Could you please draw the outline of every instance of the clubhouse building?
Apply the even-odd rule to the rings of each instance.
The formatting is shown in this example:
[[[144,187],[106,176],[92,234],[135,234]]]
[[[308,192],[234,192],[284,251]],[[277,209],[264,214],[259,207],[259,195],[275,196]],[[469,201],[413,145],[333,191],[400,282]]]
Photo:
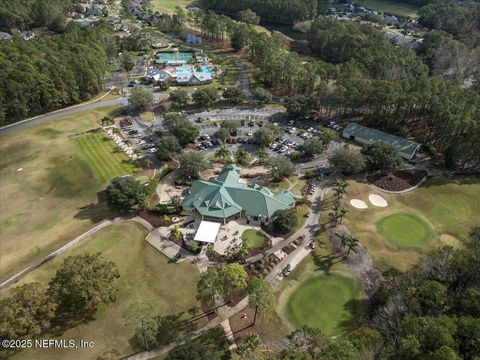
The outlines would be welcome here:
[[[229,220],[245,218],[247,223],[254,221],[264,224],[269,222],[273,215],[278,210],[282,210],[294,207],[295,203],[295,197],[290,191],[279,191],[274,193],[270,189],[255,184],[251,185],[247,185],[240,182],[240,178],[241,168],[231,164],[225,166],[220,173],[215,179],[207,181],[203,180],[198,180],[194,182],[189,193],[183,201],[182,205],[185,212],[196,212],[201,216],[203,220],[227,223]]]

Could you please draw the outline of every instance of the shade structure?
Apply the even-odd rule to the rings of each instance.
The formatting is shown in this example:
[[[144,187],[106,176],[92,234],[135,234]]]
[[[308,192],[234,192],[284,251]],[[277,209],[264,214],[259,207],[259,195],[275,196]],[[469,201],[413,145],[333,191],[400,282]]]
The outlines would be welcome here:
[[[208,243],[214,243],[217,237],[221,224],[219,223],[207,221],[202,221],[200,224],[198,229],[195,235],[194,240],[196,241]]]

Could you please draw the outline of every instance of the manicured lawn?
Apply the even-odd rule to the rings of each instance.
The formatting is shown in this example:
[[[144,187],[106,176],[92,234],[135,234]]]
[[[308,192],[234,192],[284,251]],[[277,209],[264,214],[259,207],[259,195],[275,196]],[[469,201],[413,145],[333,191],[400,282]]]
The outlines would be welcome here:
[[[22,279],[21,283],[36,281],[46,284],[65,257],[79,254],[100,252],[102,257],[115,263],[121,276],[118,280],[119,291],[115,302],[100,307],[93,320],[70,329],[60,335],[61,338],[90,340],[95,342],[95,348],[86,350],[56,349],[34,349],[16,354],[15,359],[46,359],[50,360],[61,359],[94,359],[109,349],[117,349],[122,357],[132,353],[134,349],[130,340],[134,334],[134,326],[126,321],[125,314],[134,303],[151,302],[153,309],[152,316],[159,315],[176,314],[196,307],[196,283],[199,278],[199,272],[194,264],[184,262],[176,264],[171,262],[159,252],[143,240],[148,233],[143,226],[133,222],[122,222],[100,231],[84,242],[61,256],[45,264]]]
[[[418,216],[413,214],[400,212],[400,213],[393,214],[386,217],[377,222],[377,230],[382,236],[394,244],[400,246],[424,246],[436,236],[431,226]]]
[[[465,178],[461,177],[448,179],[439,177],[429,180],[420,187],[413,191],[402,195],[379,194],[386,199],[389,205],[385,208],[373,207],[368,200],[368,194],[375,192],[372,188],[365,184],[349,181],[345,203],[349,211],[344,220],[349,231],[356,235],[371,254],[378,269],[385,271],[393,267],[398,270],[404,271],[417,262],[424,253],[434,248],[445,245],[460,246],[462,239],[466,238],[471,227],[478,224],[478,213],[480,213],[480,177],[474,177]],[[416,230],[424,233],[425,239],[422,246],[416,239],[411,239],[417,246],[397,246],[406,242],[405,236],[411,231],[410,226],[415,226]],[[364,200],[369,205],[368,209],[356,209],[349,205],[350,198]],[[416,219],[401,217],[388,217],[400,213],[408,213]],[[384,225],[385,229],[376,226],[384,218],[388,219]],[[397,236],[396,240],[392,239],[393,233]],[[418,236],[422,237],[422,233],[413,235]],[[397,238],[400,234],[404,239]],[[380,231],[385,231],[383,237]],[[428,231],[424,230],[427,225]]]
[[[330,336],[339,334],[351,328],[358,321],[364,310],[364,303],[360,281],[347,272],[335,271],[329,275],[323,274],[317,275],[313,275],[306,280],[302,282],[289,298],[287,306],[287,316],[296,328],[306,326],[319,329],[326,335]]]
[[[145,122],[151,122],[155,119],[153,111],[149,110],[142,112],[139,115],[141,119]]]
[[[82,135],[74,139],[75,148],[79,153],[87,162],[95,176],[101,183],[106,183],[114,177],[124,175],[136,173],[139,169],[113,141],[109,139],[104,132],[93,133],[95,134]]]
[[[0,193],[0,252],[2,256],[0,263],[0,279],[4,280],[21,269],[44,256],[113,214],[105,205],[101,193],[105,186],[95,175],[90,164],[77,150],[73,138],[100,125],[100,119],[118,109],[116,106],[72,115],[42,125],[20,130],[0,138],[0,176],[1,180]]]
[[[149,183],[151,180],[148,176],[145,175],[139,176],[134,179],[139,182],[139,183],[144,185],[145,184]]]
[[[249,230],[245,230],[242,234],[242,240],[246,243],[247,247],[251,249],[254,248],[259,248],[263,246],[266,240],[264,235],[260,232],[252,229],[247,229]]]
[[[190,0],[153,0],[152,3],[154,10],[163,13],[173,14],[176,6],[179,6],[185,9],[187,5],[188,6],[193,2]]]
[[[361,0],[360,4],[366,7],[371,9],[396,15],[413,17],[417,17],[417,10],[420,8],[411,4],[400,1],[392,0]]]
[[[297,230],[301,228],[305,223],[306,222],[306,218],[305,216],[309,211],[309,207],[306,205],[299,205],[296,207],[297,217],[297,225],[295,226],[295,230]]]

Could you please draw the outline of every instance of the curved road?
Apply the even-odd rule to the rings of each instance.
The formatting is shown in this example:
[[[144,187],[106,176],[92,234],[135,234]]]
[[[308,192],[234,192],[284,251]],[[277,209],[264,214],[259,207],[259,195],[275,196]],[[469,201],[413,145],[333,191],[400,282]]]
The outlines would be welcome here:
[[[52,120],[70,115],[81,112],[92,110],[103,107],[118,105],[123,105],[127,103],[127,99],[125,98],[112,99],[114,100],[99,101],[83,104],[77,105],[64,109],[59,110],[45,114],[41,115],[28,119],[0,128],[0,136],[6,135],[21,129],[24,129],[33,126],[42,124]]]

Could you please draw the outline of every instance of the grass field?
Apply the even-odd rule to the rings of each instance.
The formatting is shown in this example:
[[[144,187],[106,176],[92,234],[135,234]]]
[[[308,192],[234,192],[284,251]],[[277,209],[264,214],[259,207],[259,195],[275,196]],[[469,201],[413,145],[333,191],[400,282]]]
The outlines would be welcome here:
[[[361,0],[360,4],[370,9],[401,16],[405,16],[414,18],[417,17],[417,12],[419,7],[411,4],[400,1],[392,0]]]
[[[246,243],[247,247],[251,249],[254,248],[258,248],[263,246],[266,240],[264,235],[260,232],[252,229],[247,229],[249,230],[245,230],[242,234],[242,240]]]
[[[360,281],[340,262],[331,263],[328,256],[331,252],[330,244],[325,232],[316,236],[317,245],[314,251],[297,265],[290,275],[282,281],[280,288],[276,293],[277,300],[276,313],[285,328],[283,333],[287,333],[306,325],[320,329],[323,333],[329,336],[338,335],[348,331],[357,326],[365,311],[365,295]]]
[[[386,239],[390,241],[394,244],[401,247],[404,246],[409,247],[424,246],[435,237],[434,232],[430,225],[418,216],[410,213],[399,212],[385,217],[377,222],[377,231]]]
[[[145,111],[140,113],[139,115],[141,119],[145,122],[153,122],[155,118],[154,114],[152,110],[147,110]]]
[[[353,198],[364,200],[368,204],[368,194],[376,192],[368,185],[350,181],[347,190],[346,202],[349,211],[344,220],[347,227],[352,233],[358,236],[361,242],[373,256],[376,267],[383,271],[393,268],[404,271],[417,261],[428,250],[446,244],[456,246],[466,237],[472,226],[478,224],[478,214],[480,210],[480,177],[450,179],[442,178],[431,179],[414,191],[401,195],[380,194],[388,201],[389,206],[385,208],[380,208],[369,205],[368,209],[361,210],[351,207],[348,202]],[[434,230],[431,241],[426,241],[424,247],[405,247],[386,240],[378,231],[376,223],[382,219],[401,212],[410,214],[425,223],[422,227],[426,226]],[[397,233],[411,231],[404,227],[393,231]],[[428,239],[431,234],[424,234]],[[393,224],[396,228],[400,224]]]
[[[306,221],[306,217],[305,216],[309,211],[309,207],[306,205],[298,205],[296,208],[297,216],[297,220],[298,218],[297,224],[294,229],[295,231],[300,229],[304,225]]]
[[[79,153],[87,162],[91,168],[93,173],[100,183],[105,183],[117,176],[131,174],[137,172],[139,168],[135,166],[122,150],[118,148],[114,142],[109,139],[103,131],[97,133],[89,134],[80,136],[74,139],[75,148]]]
[[[362,290],[360,282],[347,271],[336,270],[329,275],[323,274],[319,274],[313,275],[301,283],[288,300],[287,307],[287,317],[292,323],[297,328],[304,326],[320,329],[325,335],[329,336],[338,335],[351,328],[354,324],[358,322],[358,315],[363,312],[359,308],[363,307],[362,294]]]
[[[194,1],[191,0],[153,0],[152,3],[154,11],[158,11],[161,13],[173,14],[175,10],[175,7],[179,6],[185,9],[188,6]]]
[[[41,258],[106,218],[114,215],[105,205],[100,194],[106,184],[97,179],[88,161],[82,157],[74,144],[73,139],[83,133],[99,126],[100,119],[119,108],[111,107],[72,115],[46,124],[25,129],[0,137],[0,176],[1,180],[0,195],[0,252],[2,256],[0,264],[0,279],[4,280],[31,263]]]
[[[119,291],[115,302],[100,306],[94,320],[65,331],[59,338],[82,339],[95,342],[95,347],[91,349],[73,350],[69,349],[33,350],[17,353],[14,359],[46,359],[51,360],[71,358],[80,359],[95,359],[104,352],[116,348],[122,357],[132,353],[134,349],[130,340],[134,333],[134,325],[127,322],[124,316],[132,304],[146,302],[151,303],[153,307],[152,316],[172,314],[183,312],[196,307],[196,283],[200,277],[196,265],[189,263],[173,263],[143,240],[148,233],[143,226],[133,222],[122,222],[100,231],[66,253],[45,264],[25,277],[21,282],[37,281],[46,284],[65,257],[79,254],[100,252],[102,257],[115,263],[121,276],[118,280]]]

